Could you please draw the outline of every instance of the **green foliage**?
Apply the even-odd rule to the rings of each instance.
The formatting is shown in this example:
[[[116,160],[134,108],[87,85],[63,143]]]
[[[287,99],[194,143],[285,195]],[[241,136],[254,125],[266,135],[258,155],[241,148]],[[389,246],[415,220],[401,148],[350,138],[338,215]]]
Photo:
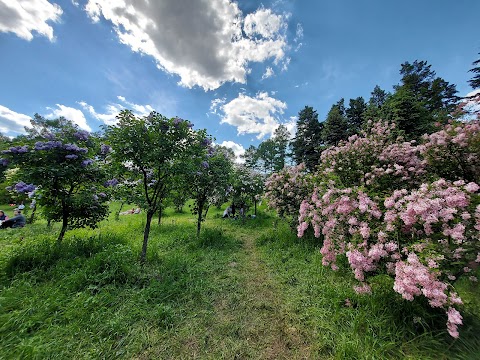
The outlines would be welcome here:
[[[437,122],[444,123],[448,120],[448,116],[455,110],[458,99],[456,95],[457,91],[454,84],[450,84],[440,77],[436,77],[436,73],[426,61],[420,61],[416,60],[411,65],[408,61],[401,65],[400,73],[402,77],[401,84],[394,87],[396,91],[393,96],[388,99],[384,113],[386,120],[396,120],[399,128],[405,131],[407,138],[412,139],[416,139],[424,133],[430,133],[435,131],[434,124]]]
[[[349,108],[346,109],[345,114],[347,119],[348,125],[348,134],[351,135],[359,133],[362,128],[365,121],[365,113],[367,106],[363,97],[358,97],[355,99],[350,99]]]
[[[253,170],[259,171],[268,174],[281,170],[285,165],[289,155],[287,152],[290,135],[285,125],[280,124],[276,129],[272,137],[260,143],[258,148],[252,145],[246,149],[245,154],[241,156],[245,159],[245,166]]]
[[[147,219],[144,231],[144,238],[141,256],[141,262],[145,261],[151,222],[153,216],[169,193],[176,175],[191,171],[191,162],[202,156],[208,144],[201,143],[206,139],[205,131],[193,131],[191,122],[176,118],[168,119],[162,115],[154,112],[143,118],[136,117],[130,110],[124,110],[117,116],[119,124],[108,126],[105,130],[105,136],[113,149],[110,155],[110,160],[120,172],[124,178],[139,187],[135,192],[138,196],[136,203],[146,210]]]
[[[67,228],[76,228],[88,226],[94,228],[107,214],[108,209],[106,205],[107,197],[102,185],[105,174],[103,170],[94,159],[100,155],[100,147],[96,139],[87,132],[81,130],[69,120],[62,118],[51,120],[47,120],[37,114],[31,121],[32,127],[26,129],[27,135],[16,139],[16,145],[4,151],[3,157],[9,161],[10,166],[18,168],[14,178],[37,187],[37,204],[41,206],[44,215],[51,221],[61,221],[63,225],[57,241],[62,240]],[[20,192],[17,185],[15,189]]]
[[[469,72],[476,74],[468,81],[470,85],[473,89],[477,89],[480,88],[480,59],[477,60],[472,63],[476,66],[469,70]]]
[[[227,193],[233,169],[233,165],[230,159],[226,157],[224,152],[212,148],[204,157],[198,156],[192,166],[191,171],[187,176],[186,184],[190,194],[194,201],[192,208],[191,206],[192,213],[197,215],[197,236],[200,236],[201,222],[204,221],[210,205],[217,203],[216,199],[221,198]]]
[[[335,146],[342,140],[346,139],[348,135],[348,125],[346,117],[345,119],[344,101],[342,98],[338,103],[332,106],[327,116],[323,129],[322,133],[322,137],[325,141],[326,145]]]
[[[305,105],[305,108],[299,112],[297,123],[297,131],[294,139],[291,144],[294,161],[298,164],[304,163],[309,171],[313,171],[318,164],[320,159],[320,155],[323,147],[322,138],[323,123],[318,122],[318,113],[311,107]]]

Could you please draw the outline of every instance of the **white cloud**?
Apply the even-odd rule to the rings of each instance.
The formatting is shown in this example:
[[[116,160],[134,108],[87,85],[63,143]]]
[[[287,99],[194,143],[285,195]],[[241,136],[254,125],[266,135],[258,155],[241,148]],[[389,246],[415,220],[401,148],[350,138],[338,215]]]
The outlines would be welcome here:
[[[265,72],[262,76],[262,80],[270,77],[274,75],[274,72],[272,68],[271,67],[267,67]]]
[[[87,123],[87,121],[82,111],[78,109],[59,104],[56,104],[57,108],[52,108],[48,107],[46,108],[52,112],[44,116],[49,119],[57,118],[62,116],[76,124],[82,129],[86,130],[90,132],[92,131],[91,127]]]
[[[45,0],[0,0],[0,32],[12,32],[21,38],[29,41],[33,39],[33,31],[42,36],[47,37],[50,41],[54,41],[53,28],[47,23],[51,21],[58,22],[63,12],[60,6]]]
[[[268,134],[272,134],[279,124],[279,115],[283,114],[284,110],[287,106],[286,103],[271,97],[265,92],[260,92],[254,98],[240,93],[238,97],[225,104],[219,106],[219,108],[214,108],[214,111],[218,111],[224,114],[220,123],[226,123],[231,125],[237,127],[238,134],[258,134],[256,138],[260,139]]]
[[[100,0],[89,0],[85,9],[93,21],[99,21],[102,17],[111,22],[120,42],[128,46],[133,50],[153,57],[160,69],[180,77],[180,84],[187,87],[199,86],[207,90],[215,89],[227,82],[246,83],[246,75],[250,72],[249,63],[270,60],[277,64],[284,59],[287,47],[286,34],[288,16],[275,14],[269,9],[262,8],[244,17],[237,4],[230,0],[204,0],[148,1],[126,0],[122,1]]]
[[[232,149],[235,154],[237,163],[243,163],[244,161],[244,159],[240,157],[245,154],[245,149],[243,146],[232,141],[224,141],[220,144],[218,145]]]
[[[0,132],[4,134],[4,135],[8,133],[13,133],[18,134],[25,133],[24,128],[26,126],[30,126],[30,121],[31,117],[24,114],[18,113],[4,106],[0,105]]]
[[[475,89],[477,90],[474,90],[468,93],[465,97],[472,97],[478,95],[476,94],[480,94],[480,89]]]
[[[122,96],[116,96],[120,103],[110,103],[105,107],[106,111],[105,113],[99,113],[90,105],[83,101],[79,102],[78,103],[95,118],[103,122],[108,125],[113,125],[117,123],[116,117],[121,111],[125,109],[131,109],[136,116],[146,116],[155,109],[150,105],[141,105],[133,103],[128,101]]]

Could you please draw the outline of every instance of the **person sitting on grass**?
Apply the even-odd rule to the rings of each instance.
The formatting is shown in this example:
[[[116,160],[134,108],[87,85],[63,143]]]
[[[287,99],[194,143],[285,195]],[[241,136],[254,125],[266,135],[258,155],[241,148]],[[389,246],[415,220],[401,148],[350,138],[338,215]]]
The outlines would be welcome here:
[[[13,228],[17,228],[24,227],[26,223],[26,219],[24,215],[22,214],[20,210],[16,209],[14,211],[14,217],[8,220],[3,221],[1,225],[1,228],[6,228],[10,227]]]
[[[9,219],[7,215],[5,214],[3,210],[0,210],[0,221],[2,221],[2,222]]]
[[[232,212],[232,209],[229,205],[225,210],[223,214],[222,218],[226,218],[231,216]]]

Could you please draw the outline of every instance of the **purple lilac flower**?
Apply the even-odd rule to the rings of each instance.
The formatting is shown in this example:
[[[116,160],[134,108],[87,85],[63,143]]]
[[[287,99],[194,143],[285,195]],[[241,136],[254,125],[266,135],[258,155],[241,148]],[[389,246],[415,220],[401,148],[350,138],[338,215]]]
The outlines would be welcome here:
[[[66,155],[65,158],[69,160],[73,160],[78,158],[78,156],[74,154],[68,154],[70,155]]]
[[[0,158],[0,165],[5,166],[7,166],[9,162],[8,161],[7,159]]]
[[[79,152],[80,150],[80,148],[75,144],[74,144],[69,143],[64,145],[64,149],[68,151]]]
[[[51,133],[47,132],[48,133],[43,134],[43,137],[49,140],[53,140],[55,139],[55,135]]]
[[[89,132],[87,131],[81,130],[75,133],[74,132],[74,137],[75,137],[79,140],[84,141],[88,140],[89,136]]]
[[[209,163],[207,161],[203,161],[201,164],[201,166],[205,169],[209,168]]]
[[[177,126],[184,121],[180,118],[176,117],[175,117],[173,121],[173,123],[176,127]]]
[[[93,197],[92,198],[96,201],[98,200],[98,196],[95,194],[91,196]]]
[[[28,152],[28,146],[24,145],[25,146],[18,146],[12,147],[8,150],[3,151],[3,153],[21,154],[24,153]]]
[[[106,187],[113,187],[117,185],[118,185],[119,181],[115,178],[112,179],[105,182],[105,184]]]
[[[34,150],[38,151],[46,149],[45,148],[45,143],[43,142],[36,142],[34,146]]]
[[[83,161],[82,162],[82,167],[87,167],[89,165],[93,164],[93,160],[91,159],[87,159]]]
[[[112,149],[110,146],[103,144],[101,146],[101,150],[100,150],[102,155],[105,155],[109,153]]]
[[[27,184],[22,181],[19,181],[14,187],[16,192],[21,193],[28,193],[34,191],[36,188],[36,186],[32,184]]]
[[[211,145],[211,140],[207,138],[203,139],[201,144],[203,147],[207,147]]]
[[[59,148],[63,147],[63,143],[60,141],[49,141],[45,143],[42,150],[49,150],[57,148]]]
[[[188,121],[186,121],[188,129],[189,128],[193,128],[194,124],[192,122]]]
[[[107,197],[105,196],[107,195],[103,192],[102,192],[97,195],[103,198]]]

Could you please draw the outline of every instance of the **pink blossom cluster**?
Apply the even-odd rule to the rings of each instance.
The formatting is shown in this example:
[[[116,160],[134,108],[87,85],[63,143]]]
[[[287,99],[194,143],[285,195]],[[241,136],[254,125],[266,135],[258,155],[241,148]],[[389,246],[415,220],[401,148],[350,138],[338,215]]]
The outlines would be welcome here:
[[[427,171],[426,167],[427,163],[421,158],[420,149],[414,142],[402,142],[402,138],[397,136],[395,123],[379,122],[373,124],[369,131],[364,131],[359,135],[355,135],[339,145],[325,150],[321,156],[321,168],[325,176],[332,175],[339,179],[342,186],[365,186],[382,191],[404,187],[410,188],[420,184]]]
[[[386,146],[378,156],[378,163],[372,166],[372,170],[364,175],[366,185],[372,186],[377,188],[388,189],[403,187],[410,187],[413,185],[419,185],[424,176],[427,172],[426,168],[427,162],[420,157],[420,151],[419,147],[415,145],[415,141],[410,142],[394,143]]]
[[[266,180],[265,185],[266,191],[265,195],[267,199],[269,207],[276,210],[280,216],[290,216],[297,218],[301,202],[304,200],[311,191],[304,163],[297,166],[286,167],[279,172],[273,174]]]
[[[480,182],[480,120],[465,122],[451,122],[439,131],[429,135],[424,135],[424,143],[420,148],[422,154],[430,166],[439,176],[450,180],[463,179],[469,181]]]
[[[463,303],[454,290],[455,281],[464,275],[473,282],[479,281],[472,272],[480,263],[480,121],[450,122],[437,132],[423,137],[423,143],[405,142],[394,124],[386,122],[370,123],[369,129],[323,152],[318,172],[307,179],[302,167],[286,169],[270,177],[267,183],[267,196],[270,206],[280,213],[294,216],[298,210],[298,236],[302,237],[310,226],[316,237],[323,238],[322,264],[338,270],[337,257],[345,256],[359,285],[354,288],[359,293],[371,293],[369,278],[379,273],[389,274],[394,280],[394,290],[408,301],[423,295],[431,306],[444,309],[447,314],[447,328],[452,337],[458,337],[458,326],[462,324],[462,317],[456,308]]]
[[[336,260],[339,255],[345,255],[356,279],[361,283],[354,289],[359,293],[369,293],[371,289],[366,281],[368,277],[380,271],[390,274],[394,279],[394,290],[408,300],[413,300],[415,296],[425,296],[432,307],[451,308],[462,303],[460,299],[453,290],[453,282],[460,276],[471,272],[475,262],[480,262],[480,205],[472,206],[480,201],[479,186],[474,182],[457,181],[453,183],[441,179],[430,184],[423,184],[417,189],[409,191],[405,189],[396,190],[381,203],[358,188],[337,189],[332,181],[329,188],[323,191],[316,187],[310,199],[303,201],[300,208],[298,234],[300,238],[310,225],[314,228],[315,236],[324,238],[323,246],[320,251],[323,255],[323,264],[337,269]],[[457,336],[458,316],[447,325],[451,336]],[[472,281],[478,280],[473,276]]]

